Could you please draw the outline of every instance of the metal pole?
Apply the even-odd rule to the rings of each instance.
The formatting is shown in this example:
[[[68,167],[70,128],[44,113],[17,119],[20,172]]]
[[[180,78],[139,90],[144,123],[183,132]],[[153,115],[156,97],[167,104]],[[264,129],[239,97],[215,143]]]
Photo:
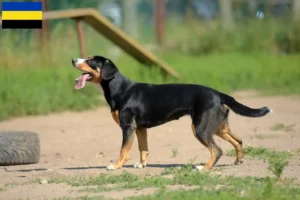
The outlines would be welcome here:
[[[77,27],[78,38],[79,42],[80,54],[82,58],[86,58],[85,44],[84,39],[84,34],[82,24],[82,20],[83,19],[80,18],[76,19]]]
[[[162,46],[164,45],[165,36],[164,38],[165,30],[165,4],[164,0],[154,0],[154,21],[155,35],[155,39],[156,43]]]

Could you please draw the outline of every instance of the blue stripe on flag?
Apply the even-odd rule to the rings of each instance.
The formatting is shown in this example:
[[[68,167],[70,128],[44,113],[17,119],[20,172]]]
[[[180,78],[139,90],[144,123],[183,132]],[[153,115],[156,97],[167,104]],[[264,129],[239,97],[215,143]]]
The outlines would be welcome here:
[[[2,2],[2,11],[42,11],[42,2]]]

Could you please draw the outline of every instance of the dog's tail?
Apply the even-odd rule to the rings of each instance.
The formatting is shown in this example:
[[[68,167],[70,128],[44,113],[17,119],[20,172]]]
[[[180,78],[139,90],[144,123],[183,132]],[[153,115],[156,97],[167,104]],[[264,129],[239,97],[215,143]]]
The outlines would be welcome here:
[[[224,104],[230,107],[235,113],[243,116],[254,117],[260,117],[264,116],[268,113],[272,112],[272,110],[270,108],[266,107],[264,107],[257,109],[250,108],[238,102],[232,97],[230,96],[219,92],[219,94],[222,104]]]

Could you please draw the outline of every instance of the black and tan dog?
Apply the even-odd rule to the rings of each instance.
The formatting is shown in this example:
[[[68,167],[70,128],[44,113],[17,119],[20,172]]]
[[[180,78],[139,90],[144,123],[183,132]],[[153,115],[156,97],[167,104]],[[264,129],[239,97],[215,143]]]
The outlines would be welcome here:
[[[140,168],[146,167],[148,154],[147,129],[153,127],[163,124],[172,120],[176,120],[185,115],[190,115],[192,120],[191,128],[195,137],[210,151],[211,157],[205,166],[198,166],[197,169],[211,169],[216,163],[222,155],[222,150],[216,143],[213,137],[215,134],[233,145],[236,151],[236,159],[235,164],[239,164],[243,162],[242,140],[231,132],[228,125],[228,117],[229,111],[228,107],[238,114],[250,117],[261,117],[272,111],[266,107],[258,109],[253,109],[239,103],[232,97],[207,87],[201,85],[187,84],[163,84],[159,85],[144,83],[138,83],[130,80],[120,73],[118,69],[112,61],[102,56],[96,56],[85,59],[72,59],[72,65],[84,73],[76,80],[76,89],[80,89],[84,87],[87,81],[96,83],[102,86],[106,100],[110,107],[112,116],[115,122],[121,127],[123,136],[122,145],[119,158],[116,163],[108,166],[107,169],[120,169],[128,159],[135,133],[137,135],[139,151],[140,151],[140,162],[134,166]]]

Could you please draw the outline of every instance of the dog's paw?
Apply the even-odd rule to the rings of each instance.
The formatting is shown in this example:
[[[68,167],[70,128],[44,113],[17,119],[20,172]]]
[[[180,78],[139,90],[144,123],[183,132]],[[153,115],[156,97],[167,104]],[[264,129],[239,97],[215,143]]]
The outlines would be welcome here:
[[[114,164],[112,164],[108,166],[105,168],[108,170],[116,170],[116,168]]]
[[[146,164],[143,164],[139,162],[136,163],[136,165],[135,163],[133,167],[136,168],[141,168],[139,169],[144,168],[146,167]]]
[[[203,171],[204,170],[204,166],[202,165],[198,165],[200,166],[195,166],[195,168],[199,171]]]
[[[235,165],[239,165],[245,162],[245,159],[243,158],[241,159],[236,159],[234,163]]]

